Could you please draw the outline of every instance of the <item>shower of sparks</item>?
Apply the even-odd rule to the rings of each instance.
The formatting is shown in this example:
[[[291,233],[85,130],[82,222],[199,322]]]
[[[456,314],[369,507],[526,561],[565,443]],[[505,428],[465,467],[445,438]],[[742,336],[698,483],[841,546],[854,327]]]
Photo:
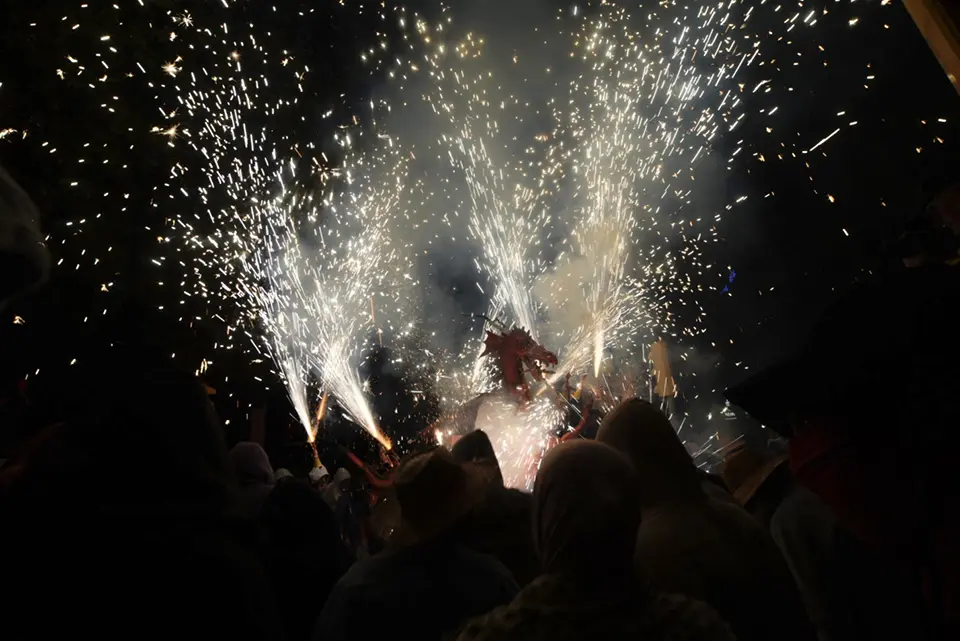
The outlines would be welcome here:
[[[639,348],[654,334],[688,337],[705,331],[698,296],[724,277],[724,266],[701,263],[701,247],[718,239],[721,214],[696,215],[698,164],[724,143],[734,151],[721,164],[768,159],[743,144],[744,127],[775,132],[776,98],[791,98],[777,83],[778,62],[766,54],[765,44],[791,42],[797,27],[812,27],[828,15],[796,1],[793,9],[733,2],[708,6],[666,2],[639,10],[601,1],[568,10],[534,36],[568,51],[549,69],[529,67],[523,51],[510,55],[510,72],[499,70],[480,33],[460,33],[450,10],[435,24],[399,5],[375,3],[382,20],[397,19],[404,37],[362,51],[371,72],[391,77],[395,98],[338,115],[337,160],[329,162],[322,143],[294,130],[303,113],[318,108],[304,99],[313,76],[287,38],[244,18],[244,2],[225,0],[189,12],[114,5],[120,31],[143,11],[157,36],[153,62],[139,59],[141,41],[87,22],[87,3],[60,21],[71,31],[97,43],[96,60],[81,60],[65,51],[56,76],[90,90],[110,115],[141,108],[144,88],[154,97],[151,126],[125,151],[111,141],[77,151],[76,166],[104,165],[117,173],[150,158],[171,168],[152,189],[149,206],[167,222],[147,229],[160,243],[153,258],[161,286],[178,288],[183,323],[223,322],[227,330],[214,349],[255,349],[271,359],[310,441],[319,424],[310,408],[329,394],[352,419],[387,448],[392,445],[374,417],[358,367],[385,327],[399,354],[438,392],[443,411],[496,385],[476,343],[459,350],[437,347],[433,336],[421,331],[415,300],[419,284],[410,267],[426,250],[438,221],[453,235],[468,236],[480,249],[477,287],[490,302],[489,315],[526,328],[561,359],[550,385],[569,374],[592,373],[589,387],[610,392],[612,368],[630,390]],[[490,410],[489,428],[511,484],[528,486],[552,433],[566,421],[567,405],[543,385],[530,407]],[[840,112],[833,132],[806,150],[798,142],[780,142],[777,160],[808,163],[858,121]],[[427,104],[434,120],[413,132],[391,125],[391,114],[407,103]],[[128,215],[129,194],[107,191],[102,210]],[[94,220],[81,219],[53,233],[62,244],[92,227]],[[4,142],[28,137],[22,122],[0,129]],[[103,256],[88,256],[84,247],[72,268],[97,268]],[[746,68],[770,77],[750,87],[741,80]],[[29,141],[54,154],[60,145],[33,135]],[[428,157],[443,169],[412,171]],[[536,80],[537,96],[521,93]],[[421,129],[438,133],[424,144]],[[84,183],[65,175],[72,189]],[[727,210],[747,199],[737,194]],[[764,27],[753,29],[763,11]]]
[[[387,283],[395,273],[384,221],[395,215],[404,173],[401,155],[380,137],[368,157],[352,146],[366,138],[365,122],[339,131],[334,139],[343,161],[333,169],[311,141],[300,146],[285,125],[296,112],[309,68],[295,63],[296,55],[278,45],[279,38],[260,31],[256,24],[236,25],[242,3],[224,1],[220,10],[206,10],[201,15],[168,12],[165,17],[179,28],[168,40],[171,61],[153,68],[127,58],[131,71],[122,77],[151,88],[162,121],[150,130],[177,151],[166,180],[155,188],[154,207],[165,211],[167,228],[157,239],[176,248],[176,260],[184,270],[179,286],[183,296],[206,308],[205,315],[181,319],[192,324],[215,318],[226,323],[226,340],[214,348],[235,349],[235,336],[252,339],[253,348],[271,358],[309,442],[315,439],[317,426],[311,419],[312,388],[321,388],[336,398],[346,415],[388,449],[392,443],[379,428],[363,389],[357,368],[365,356],[370,325],[365,304],[376,296],[397,299],[398,291]],[[162,254],[152,261],[164,269],[170,260]],[[116,38],[100,36],[114,54]],[[79,60],[69,58],[81,75],[85,68]],[[165,34],[163,22],[150,25]],[[369,102],[371,117],[379,106]]]
[[[750,95],[777,89],[774,77],[749,87],[740,80],[746,69],[776,64],[764,54],[762,42],[781,40],[796,27],[799,14],[786,16],[781,33],[750,28],[762,9],[741,4],[692,6],[664,3],[637,16],[608,1],[588,12],[573,11],[572,28],[559,30],[573,44],[569,62],[551,61],[557,68],[523,69],[524,56],[513,56],[514,74],[531,78],[559,78],[543,96],[511,96],[502,79],[485,64],[484,37],[469,32],[457,44],[445,43],[436,29],[414,20],[416,33],[433,51],[424,58],[432,83],[424,97],[451,126],[439,144],[468,185],[471,236],[483,248],[480,269],[494,284],[490,315],[524,327],[561,356],[550,385],[571,372],[592,371],[595,391],[611,386],[601,372],[612,351],[629,359],[634,345],[660,334],[691,336],[704,332],[704,315],[697,299],[707,278],[721,279],[720,267],[701,263],[700,247],[718,239],[719,213],[706,219],[694,214],[699,161],[713,153],[717,141],[739,136],[748,115]],[[535,406],[511,421],[500,421],[494,442],[508,469],[529,469],[527,456],[539,457],[537,444],[564,419],[565,411],[540,412],[541,393]],[[543,240],[558,220],[570,226],[558,256],[545,255]],[[520,139],[511,123],[541,120],[549,112],[553,128]],[[449,377],[474,381],[473,393],[489,390],[490,378],[480,364],[472,365],[473,375]],[[699,310],[693,323],[677,326],[676,304]],[[741,138],[725,163],[730,170],[744,148]],[[802,24],[815,26],[818,15],[809,11]],[[742,195],[726,206],[727,211],[746,200]],[[839,128],[810,151],[839,133]]]
[[[252,310],[266,340],[266,353],[279,365],[293,405],[311,443],[320,424],[312,420],[307,398],[311,373],[316,373],[324,392],[334,396],[352,419],[389,450],[391,443],[379,428],[368,403],[356,368],[362,357],[369,329],[365,309],[371,291],[383,280],[379,275],[389,254],[382,251],[382,228],[380,215],[394,204],[389,195],[372,188],[357,199],[350,193],[345,202],[362,210],[368,205],[380,211],[372,211],[359,235],[346,242],[344,247],[328,246],[323,239],[301,238],[293,213],[302,212],[302,203],[280,201],[280,207],[267,207],[261,215],[266,232],[262,247],[250,252],[250,263],[244,265],[239,282],[254,303]]]
[[[195,197],[183,185],[191,183],[203,204],[201,211],[216,227],[202,232],[193,221],[176,218],[175,227],[196,252],[196,295],[206,297],[213,286],[240,308],[264,338],[253,343],[265,346],[286,384],[293,405],[311,443],[316,435],[307,398],[311,375],[316,374],[320,386],[335,397],[348,416],[386,448],[392,447],[373,414],[357,369],[363,357],[370,325],[365,308],[394,272],[387,266],[391,255],[384,222],[394,215],[403,185],[403,164],[395,151],[377,149],[376,163],[353,150],[352,145],[364,132],[341,131],[335,138],[347,160],[335,171],[320,170],[309,179],[323,192],[321,200],[295,183],[302,158],[296,145],[285,136],[272,134],[270,125],[277,114],[290,110],[297,100],[276,99],[270,83],[277,84],[270,55],[252,33],[247,41],[219,41],[229,53],[207,62],[220,68],[212,73],[203,67],[192,71],[187,87],[176,86],[176,105],[161,105],[165,114],[185,110],[180,126],[194,157],[173,167],[171,188],[187,198]],[[285,66],[298,87],[309,70]],[[188,181],[190,172],[198,172],[203,180]],[[211,32],[197,28],[202,38]],[[188,125],[198,123],[194,133]]]
[[[448,119],[454,133],[441,137],[454,167],[462,172],[469,189],[470,231],[483,250],[482,270],[494,284],[492,307],[558,351],[560,361],[550,385],[571,372],[591,371],[598,379],[607,349],[625,350],[629,342],[655,331],[673,330],[665,299],[673,288],[682,294],[688,284],[681,272],[697,268],[697,245],[716,236],[715,222],[684,221],[682,210],[691,190],[679,186],[695,177],[696,163],[721,128],[735,128],[743,108],[734,79],[739,70],[758,56],[752,41],[743,53],[718,7],[691,12],[673,9],[649,14],[645,39],[625,10],[606,4],[596,14],[576,18],[567,37],[574,48],[558,76],[570,73],[573,81],[556,81],[535,114],[548,113],[552,128],[518,144],[510,122],[538,108],[505,92],[498,79],[484,65],[484,38],[469,34],[453,48],[438,44],[426,58],[433,85],[424,96],[437,113]],[[539,442],[565,418],[565,411],[539,412],[541,400],[553,407],[555,398],[538,395],[537,405],[496,430],[495,446],[501,456],[521,459],[507,468],[528,469],[527,456],[539,457]],[[544,255],[541,239],[557,218],[568,222],[570,230],[563,251],[551,260]],[[427,42],[436,34],[417,23],[417,33]],[[696,238],[686,238],[687,226],[697,228]],[[691,335],[702,328],[685,326],[681,331]],[[526,70],[549,76],[551,70]]]

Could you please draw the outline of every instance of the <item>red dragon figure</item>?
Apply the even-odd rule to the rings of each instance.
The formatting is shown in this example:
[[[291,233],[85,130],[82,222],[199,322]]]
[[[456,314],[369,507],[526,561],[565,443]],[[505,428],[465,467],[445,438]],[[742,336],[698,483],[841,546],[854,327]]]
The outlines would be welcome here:
[[[542,368],[548,365],[557,365],[557,356],[534,340],[528,330],[520,327],[506,328],[502,323],[483,317],[499,331],[486,330],[485,349],[481,356],[492,355],[499,359],[502,371],[504,388],[519,395],[522,402],[532,399],[524,372],[529,372],[535,381],[542,381],[545,374],[553,373]]]

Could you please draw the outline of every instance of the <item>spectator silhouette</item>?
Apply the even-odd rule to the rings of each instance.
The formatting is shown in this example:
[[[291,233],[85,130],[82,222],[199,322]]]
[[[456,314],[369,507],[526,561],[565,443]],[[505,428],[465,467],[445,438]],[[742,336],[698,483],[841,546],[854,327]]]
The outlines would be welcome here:
[[[276,485],[276,477],[267,454],[260,444],[253,442],[240,442],[233,447],[228,455],[240,487],[240,495],[241,507],[246,515],[254,520],[258,517],[265,501]]]
[[[648,591],[634,573],[632,559],[641,513],[636,474],[627,459],[604,444],[583,440],[557,445],[543,461],[535,483],[533,524],[537,550],[545,574],[521,591],[512,603],[470,623],[458,637],[458,641],[550,641],[646,639],[732,640],[732,634],[716,612],[707,605],[681,596],[656,596]]]
[[[483,500],[464,518],[460,520],[453,536],[464,545],[474,550],[497,558],[512,573],[519,586],[525,586],[541,573],[535,550],[530,526],[532,515],[532,497],[525,492],[504,487],[503,476],[491,442],[483,430],[477,430],[460,438],[451,450],[455,460],[476,470],[487,482],[487,488]]]
[[[286,641],[304,641],[310,638],[313,625],[333,587],[349,568],[353,559],[340,537],[339,527],[332,512],[320,495],[305,481],[291,479],[278,484],[265,500],[260,516],[266,547],[266,562],[282,619]]]
[[[742,641],[777,639],[809,640],[816,637],[789,569],[771,538],[742,508],[727,502],[708,497],[702,487],[703,479],[670,423],[662,413],[645,401],[634,399],[621,404],[607,417],[598,435],[599,441],[610,445],[630,458],[639,477],[639,499],[643,517],[638,533],[635,560],[638,571],[659,592],[685,594],[704,601],[714,607],[730,625],[735,636]]]
[[[400,524],[392,542],[393,549],[356,563],[335,586],[318,620],[313,637],[317,641],[374,641],[386,634],[404,639],[439,640],[471,618],[509,601],[516,592],[516,584],[506,569],[494,559],[458,545],[449,536],[457,521],[482,499],[484,489],[481,477],[454,461],[449,452],[442,448],[414,456],[402,463],[394,479],[394,488],[400,508]]]
[[[82,635],[108,638],[189,636],[254,640],[278,638],[279,624],[260,557],[254,525],[238,515],[236,482],[230,468],[219,422],[203,386],[194,377],[170,367],[169,360],[153,360],[145,350],[103,346],[77,364],[73,376],[40,403],[57,425],[45,433],[42,441],[20,453],[17,461],[2,470],[0,511],[8,559],[4,578],[18,588],[7,595],[4,636],[15,639],[52,638]],[[56,603],[56,616],[48,616],[50,603]]]

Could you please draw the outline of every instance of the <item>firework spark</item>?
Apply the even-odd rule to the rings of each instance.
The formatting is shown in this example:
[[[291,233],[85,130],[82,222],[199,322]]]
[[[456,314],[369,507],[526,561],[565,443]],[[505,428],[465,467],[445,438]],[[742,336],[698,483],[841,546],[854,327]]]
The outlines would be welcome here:
[[[552,384],[569,372],[592,371],[598,388],[611,352],[629,356],[655,332],[688,337],[703,331],[703,314],[681,318],[674,309],[689,300],[691,309],[720,267],[701,263],[700,248],[717,239],[721,215],[694,216],[699,162],[726,140],[728,167],[749,157],[772,160],[744,146],[740,131],[750,125],[774,133],[778,86],[775,61],[765,53],[769,43],[791,46],[788,33],[826,18],[797,1],[795,10],[736,2],[711,6],[660,3],[635,14],[611,2],[590,3],[558,18],[550,36],[565,43],[569,55],[550,69],[528,67],[523,52],[511,54],[510,78],[497,75],[481,34],[455,36],[451,11],[434,23],[389,3],[376,5],[379,16],[394,16],[405,34],[395,41],[377,32],[377,43],[362,53],[372,72],[392,77],[400,99],[338,114],[337,161],[331,164],[318,142],[292,125],[317,106],[302,102],[312,75],[290,40],[258,23],[239,18],[243,3],[226,0],[190,13],[114,4],[111,29],[136,23],[131,14],[144,11],[158,44],[152,63],[138,58],[141,40],[87,21],[86,2],[60,20],[69,32],[97,44],[96,61],[64,53],[56,76],[91,90],[95,104],[112,115],[141,110],[144,89],[157,98],[141,136],[125,151],[109,137],[130,127],[124,120],[99,144],[75,150],[75,168],[105,165],[118,171],[169,158],[170,172],[149,189],[152,222],[143,225],[159,242],[153,261],[160,273],[173,273],[183,322],[224,321],[226,330],[215,349],[248,349],[248,343],[271,358],[310,440],[317,434],[310,407],[322,390],[336,399],[351,418],[387,447],[390,441],[378,428],[357,369],[382,325],[399,341],[414,334],[419,320],[407,300],[419,285],[408,268],[429,243],[409,241],[405,230],[429,226],[428,211],[469,235],[482,251],[476,267],[492,285],[489,314],[525,327],[561,357]],[[526,485],[550,431],[562,423],[567,410],[542,388],[533,406],[503,422],[494,440],[515,484]],[[427,335],[417,349],[399,349],[418,365],[431,361],[436,385],[451,405],[493,385],[475,344],[455,354],[435,347]],[[439,133],[429,145],[406,144],[411,132],[390,129],[386,114],[416,96],[426,98]],[[842,120],[809,141],[779,143],[778,161],[824,154],[858,120],[839,111]],[[451,171],[411,180],[408,165],[432,155]],[[93,219],[72,220],[54,234],[63,244],[93,227]],[[104,191],[102,211],[126,214],[129,194]],[[111,250],[91,257],[83,247],[71,269],[94,269]],[[61,146],[44,138],[42,125],[29,141],[53,155]],[[5,143],[27,135],[21,122],[0,130]],[[771,77],[746,87],[742,74],[747,67]],[[543,77],[533,97],[509,89]],[[769,13],[762,29],[753,27],[761,11]],[[375,327],[368,309],[374,299],[379,322]],[[439,214],[428,203],[445,202]],[[455,226],[462,210],[466,229]],[[511,124],[536,123],[528,131]],[[71,189],[85,183],[70,176]]]

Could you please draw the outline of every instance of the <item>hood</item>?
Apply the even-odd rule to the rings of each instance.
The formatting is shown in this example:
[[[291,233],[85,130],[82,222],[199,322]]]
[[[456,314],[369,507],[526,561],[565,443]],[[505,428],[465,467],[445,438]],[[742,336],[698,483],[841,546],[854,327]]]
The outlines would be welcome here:
[[[322,480],[325,476],[329,476],[329,473],[326,467],[322,465],[321,465],[310,470],[309,475],[309,479],[313,482],[318,482]]]
[[[651,404],[639,399],[632,399],[621,404],[606,417],[597,435],[597,440],[611,446],[628,457],[633,464],[639,480],[642,506],[648,509],[668,503],[677,503],[705,498],[701,485],[702,478],[693,461],[666,416]]]
[[[349,480],[353,477],[347,469],[343,468],[339,468],[335,473],[333,477],[333,482],[338,485],[344,481]]]
[[[275,485],[276,477],[266,452],[258,443],[250,442],[239,442],[230,452],[229,457],[240,485]]]
[[[582,577],[610,577],[620,575],[631,568],[637,533],[641,519],[641,507],[636,474],[627,458],[609,446],[592,441],[581,440],[557,445],[544,459],[536,478],[533,499],[533,517],[535,544],[543,572]]]
[[[717,612],[704,603],[683,596],[650,594],[640,580],[605,582],[576,582],[562,576],[548,575],[539,578],[520,592],[513,602],[467,624],[459,636],[458,641],[478,641],[495,638],[501,641],[570,641],[584,639],[709,639],[716,641],[732,640],[733,636]]]
[[[344,468],[339,468],[334,475],[331,483],[323,492],[323,498],[332,509],[337,504],[342,494],[340,487],[341,483],[352,478],[350,472]]]
[[[504,486],[502,472],[492,444],[487,434],[482,430],[477,429],[459,438],[450,451],[457,463],[478,465],[481,471],[487,472],[486,476],[496,485]]]
[[[39,213],[31,199],[4,170],[0,167],[0,304],[5,299],[27,290],[37,287],[47,280],[50,269],[50,257],[39,226]]]

